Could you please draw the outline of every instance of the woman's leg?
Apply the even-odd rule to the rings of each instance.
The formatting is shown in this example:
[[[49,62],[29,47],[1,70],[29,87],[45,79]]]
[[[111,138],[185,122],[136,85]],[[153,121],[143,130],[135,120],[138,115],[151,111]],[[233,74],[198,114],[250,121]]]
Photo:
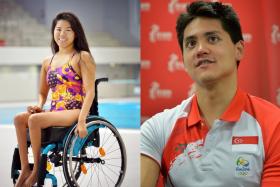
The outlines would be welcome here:
[[[34,165],[33,170],[31,174],[26,180],[24,183],[25,186],[30,187],[36,183],[38,170],[39,161],[40,157],[41,139],[41,129],[43,129],[52,126],[69,126],[73,124],[78,118],[80,112],[79,108],[75,110],[69,110],[54,112],[48,112],[33,114],[29,117],[28,123],[29,129],[32,148],[34,159]]]
[[[27,145],[27,135],[28,119],[30,115],[28,112],[23,112],[25,113],[21,113],[15,116],[14,121],[14,123],[16,131],[17,138],[19,151],[20,156],[21,168],[21,172],[19,177],[15,186],[17,187],[21,187],[25,179],[29,176],[31,172],[29,166],[28,158]]]

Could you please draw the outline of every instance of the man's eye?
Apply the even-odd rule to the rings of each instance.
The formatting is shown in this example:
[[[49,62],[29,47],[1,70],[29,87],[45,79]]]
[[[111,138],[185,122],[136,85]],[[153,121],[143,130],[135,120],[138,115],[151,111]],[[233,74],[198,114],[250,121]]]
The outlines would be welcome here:
[[[196,41],[194,40],[189,40],[187,41],[186,42],[186,48],[187,48],[191,49],[195,47],[196,43]]]
[[[217,36],[209,36],[208,39],[209,42],[212,43],[216,43],[221,39]]]

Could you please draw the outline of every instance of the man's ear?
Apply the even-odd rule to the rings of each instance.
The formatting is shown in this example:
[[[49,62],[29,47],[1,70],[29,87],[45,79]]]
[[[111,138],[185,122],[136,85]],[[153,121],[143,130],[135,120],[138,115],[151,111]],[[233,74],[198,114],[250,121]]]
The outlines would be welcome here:
[[[243,58],[244,54],[244,41],[241,40],[235,44],[236,50],[236,60],[239,61]]]

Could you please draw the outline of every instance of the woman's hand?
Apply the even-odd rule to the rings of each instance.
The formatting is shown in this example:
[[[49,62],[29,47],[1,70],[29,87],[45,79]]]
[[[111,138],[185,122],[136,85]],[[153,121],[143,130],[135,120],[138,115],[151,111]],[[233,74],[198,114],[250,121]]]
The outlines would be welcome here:
[[[75,134],[81,138],[82,138],[86,137],[88,133],[85,122],[78,122],[78,124],[75,130]]]
[[[28,106],[27,108],[27,112],[31,114],[43,112],[42,108],[41,108],[38,106]]]

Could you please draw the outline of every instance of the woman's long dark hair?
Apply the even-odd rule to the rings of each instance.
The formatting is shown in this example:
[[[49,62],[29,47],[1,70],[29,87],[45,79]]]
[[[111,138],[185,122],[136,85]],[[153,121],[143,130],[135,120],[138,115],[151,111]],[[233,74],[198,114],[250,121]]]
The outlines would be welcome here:
[[[55,55],[56,52],[58,52],[59,48],[57,44],[54,39],[54,30],[56,25],[59,20],[64,20],[69,22],[72,29],[75,34],[74,45],[75,50],[78,52],[82,51],[86,51],[90,53],[90,50],[85,35],[83,28],[77,16],[70,12],[61,12],[55,17],[52,23],[51,32],[52,30],[52,36],[51,47],[52,51]]]

